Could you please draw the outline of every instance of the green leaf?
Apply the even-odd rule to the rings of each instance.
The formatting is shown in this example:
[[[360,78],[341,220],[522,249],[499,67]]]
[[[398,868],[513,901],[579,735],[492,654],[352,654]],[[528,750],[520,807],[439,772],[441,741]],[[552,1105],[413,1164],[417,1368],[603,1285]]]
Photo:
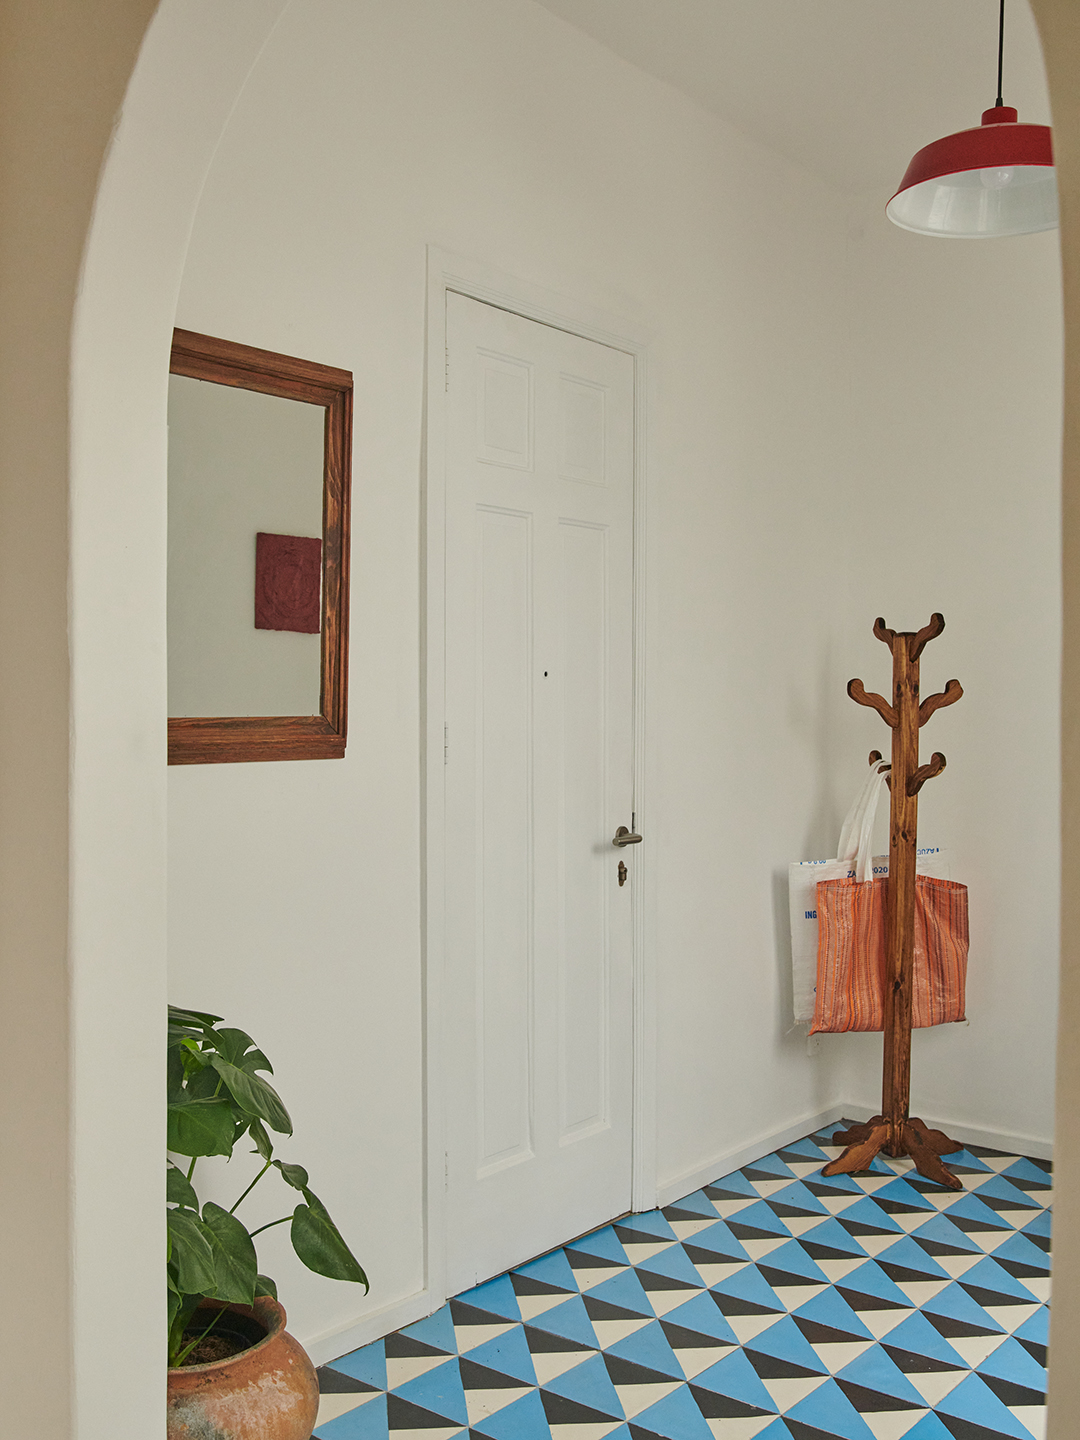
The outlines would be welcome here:
[[[235,1028],[225,1027],[214,1032],[212,1039],[213,1046],[222,1057],[231,1064],[239,1066],[245,1053],[254,1047],[254,1041],[243,1031]]]
[[[256,1149],[254,1153],[258,1153],[264,1160],[268,1161],[272,1158],[273,1146],[261,1121],[254,1118],[250,1121],[249,1132],[255,1144]]]
[[[244,1225],[221,1207],[209,1201],[203,1205],[202,1220],[211,1240],[215,1272],[214,1288],[206,1292],[211,1298],[250,1305],[254,1297],[257,1274],[257,1261],[255,1248]]]
[[[276,1299],[278,1298],[277,1286],[273,1279],[260,1273],[257,1277],[255,1292],[256,1296],[269,1296]]]
[[[171,1331],[172,1327],[181,1304],[181,1296],[170,1283],[167,1297],[168,1301],[168,1326]]]
[[[292,1122],[276,1091],[265,1081],[253,1074],[249,1074],[215,1054],[210,1056],[210,1063],[221,1077],[239,1108],[247,1114],[262,1120],[275,1132],[292,1135]]]
[[[170,1048],[167,1053],[167,1089],[169,1102],[178,1102],[181,1098],[184,1080],[184,1066],[182,1057],[178,1049]]]
[[[168,1236],[171,1243],[171,1257],[176,1267],[178,1291],[187,1295],[209,1293],[215,1283],[215,1262],[210,1239],[199,1217],[186,1210],[170,1209],[167,1213]]]
[[[278,1168],[286,1182],[294,1188],[306,1192],[309,1181],[308,1174],[305,1169],[301,1166],[280,1161],[274,1161],[274,1166]]]
[[[227,1099],[213,1100],[206,1099],[169,1104],[167,1149],[175,1153],[191,1156],[232,1155],[234,1122],[233,1109]]]
[[[199,1205],[196,1193],[190,1182],[181,1170],[169,1161],[167,1173],[167,1192],[166,1199],[168,1204],[175,1204],[198,1211]]]
[[[170,1005],[168,1009],[168,1016],[170,1023],[185,1024],[197,1023],[202,1028],[211,1027],[221,1021],[223,1017],[203,1012],[184,1009]]]
[[[368,1289],[367,1277],[321,1204],[317,1210],[302,1203],[296,1207],[291,1224],[291,1237],[294,1250],[303,1263],[314,1272],[329,1278],[363,1284]]]

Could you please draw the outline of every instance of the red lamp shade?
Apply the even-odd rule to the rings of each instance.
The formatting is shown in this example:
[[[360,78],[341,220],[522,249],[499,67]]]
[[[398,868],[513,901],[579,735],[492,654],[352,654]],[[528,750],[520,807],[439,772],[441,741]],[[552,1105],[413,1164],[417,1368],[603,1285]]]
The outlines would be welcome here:
[[[1017,122],[1017,110],[1001,104],[983,112],[981,126],[944,137],[919,150],[910,163],[898,190],[887,206],[887,217],[900,227],[921,234],[951,238],[988,238],[1050,230],[1058,224],[1057,194],[1050,127]]]

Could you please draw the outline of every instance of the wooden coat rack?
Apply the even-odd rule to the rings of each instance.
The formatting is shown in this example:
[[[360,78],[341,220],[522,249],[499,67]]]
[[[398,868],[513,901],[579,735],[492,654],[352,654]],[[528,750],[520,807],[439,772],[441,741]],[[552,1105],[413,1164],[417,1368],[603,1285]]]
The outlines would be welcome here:
[[[822,1169],[825,1176],[866,1170],[880,1150],[893,1157],[910,1155],[920,1175],[953,1189],[962,1189],[962,1181],[952,1174],[938,1157],[963,1149],[961,1145],[909,1115],[918,793],[925,781],[940,774],[946,765],[945,755],[935,751],[927,765],[918,764],[918,732],[937,710],[960,699],[964,691],[956,679],[949,680],[944,691],[919,701],[919,661],[926,644],[941,634],[945,624],[942,614],[934,613],[928,625],[916,633],[890,631],[880,617],[874,622],[874,635],[890,647],[893,658],[893,703],[866,690],[858,678],[849,682],[848,693],[857,703],[875,708],[892,730],[889,874],[887,883],[883,1082],[882,1113],[833,1137],[834,1143],[845,1146],[844,1153]],[[876,750],[870,756],[871,764],[883,757]]]

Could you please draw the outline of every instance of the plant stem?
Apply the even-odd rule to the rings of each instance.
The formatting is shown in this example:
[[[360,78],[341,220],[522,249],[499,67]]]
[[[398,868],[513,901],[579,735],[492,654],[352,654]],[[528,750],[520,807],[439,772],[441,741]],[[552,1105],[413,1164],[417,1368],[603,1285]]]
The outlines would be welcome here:
[[[230,1209],[229,1214],[233,1214],[243,1200],[251,1191],[258,1182],[271,1166],[273,1160],[268,1160],[262,1169],[255,1178]]]
[[[180,1352],[176,1359],[175,1367],[179,1367],[196,1346],[206,1337],[224,1312],[224,1307],[216,1311],[210,1323],[202,1333]]]
[[[190,1184],[196,1164],[197,1157],[192,1157],[191,1164],[187,1173],[187,1179]]]
[[[250,1232],[250,1236],[252,1239],[258,1234],[265,1230],[289,1221],[293,1218],[292,1214],[287,1216],[263,1226],[254,1231]]]

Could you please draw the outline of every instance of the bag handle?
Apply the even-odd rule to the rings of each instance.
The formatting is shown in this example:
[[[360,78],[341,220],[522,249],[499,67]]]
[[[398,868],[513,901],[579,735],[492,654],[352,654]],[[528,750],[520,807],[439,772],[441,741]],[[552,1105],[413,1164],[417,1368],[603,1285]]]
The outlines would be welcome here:
[[[868,774],[849,811],[842,828],[837,850],[837,858],[848,863],[855,871],[856,880],[864,883],[872,878],[872,848],[873,830],[880,793],[891,767],[890,762],[880,760],[872,762]]]

